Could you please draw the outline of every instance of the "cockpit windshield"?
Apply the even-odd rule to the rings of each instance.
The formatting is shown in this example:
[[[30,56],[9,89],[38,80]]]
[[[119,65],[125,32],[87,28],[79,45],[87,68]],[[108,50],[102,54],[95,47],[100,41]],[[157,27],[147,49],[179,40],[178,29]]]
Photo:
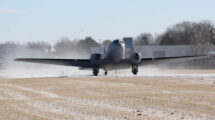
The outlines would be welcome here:
[[[119,44],[119,40],[114,40],[113,43],[115,44]]]
[[[114,40],[113,43],[116,44],[122,44],[124,42],[120,40]]]

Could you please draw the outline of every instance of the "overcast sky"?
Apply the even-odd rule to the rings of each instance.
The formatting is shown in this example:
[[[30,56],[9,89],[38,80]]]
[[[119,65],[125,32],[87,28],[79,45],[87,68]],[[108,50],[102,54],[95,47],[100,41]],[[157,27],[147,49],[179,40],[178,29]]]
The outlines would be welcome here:
[[[27,42],[28,41],[41,41],[52,42],[57,40],[62,37],[68,37],[72,39],[84,38],[86,36],[91,36],[98,41],[100,40],[121,38],[125,36],[129,36],[133,37],[144,32],[149,32],[155,34],[164,32],[167,27],[174,24],[185,20],[194,21],[210,20],[211,22],[215,23],[215,0],[0,0],[0,42],[11,41]]]

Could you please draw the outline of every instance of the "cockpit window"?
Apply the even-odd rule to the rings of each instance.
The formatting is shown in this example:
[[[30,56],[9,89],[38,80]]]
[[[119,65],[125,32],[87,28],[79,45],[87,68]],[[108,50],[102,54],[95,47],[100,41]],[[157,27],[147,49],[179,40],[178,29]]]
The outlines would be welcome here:
[[[119,44],[120,41],[118,40],[114,40],[113,43],[115,44]]]
[[[124,42],[120,40],[114,40],[113,43],[116,44],[122,44]]]

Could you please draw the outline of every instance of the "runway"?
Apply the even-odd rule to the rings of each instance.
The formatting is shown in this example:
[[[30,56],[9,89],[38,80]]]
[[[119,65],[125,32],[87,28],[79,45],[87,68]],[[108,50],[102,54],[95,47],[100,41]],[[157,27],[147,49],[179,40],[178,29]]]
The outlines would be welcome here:
[[[213,120],[215,117],[215,71],[211,70],[197,70],[193,71],[185,70],[187,71],[179,70],[172,74],[168,73],[167,75],[162,74],[155,76],[122,76],[124,75],[103,77],[104,76],[94,77],[90,77],[86,76],[78,77],[59,78],[55,77],[35,78],[15,78],[11,79],[3,78],[0,81],[0,120],[6,119],[8,120],[21,119],[34,120],[48,119],[61,120],[59,119],[90,120],[119,120],[123,119],[134,120],[140,120],[144,119],[151,120],[173,120],[186,119]]]

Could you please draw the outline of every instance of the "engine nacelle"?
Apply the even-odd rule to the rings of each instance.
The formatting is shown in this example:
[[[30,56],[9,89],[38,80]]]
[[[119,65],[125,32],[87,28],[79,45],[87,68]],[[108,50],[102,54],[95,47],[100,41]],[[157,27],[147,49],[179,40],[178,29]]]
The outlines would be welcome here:
[[[131,64],[139,64],[141,61],[141,57],[142,59],[141,53],[132,53],[130,59]]]
[[[96,53],[95,54],[91,54],[90,60],[91,58],[91,64],[100,64],[102,59],[102,54]]]

